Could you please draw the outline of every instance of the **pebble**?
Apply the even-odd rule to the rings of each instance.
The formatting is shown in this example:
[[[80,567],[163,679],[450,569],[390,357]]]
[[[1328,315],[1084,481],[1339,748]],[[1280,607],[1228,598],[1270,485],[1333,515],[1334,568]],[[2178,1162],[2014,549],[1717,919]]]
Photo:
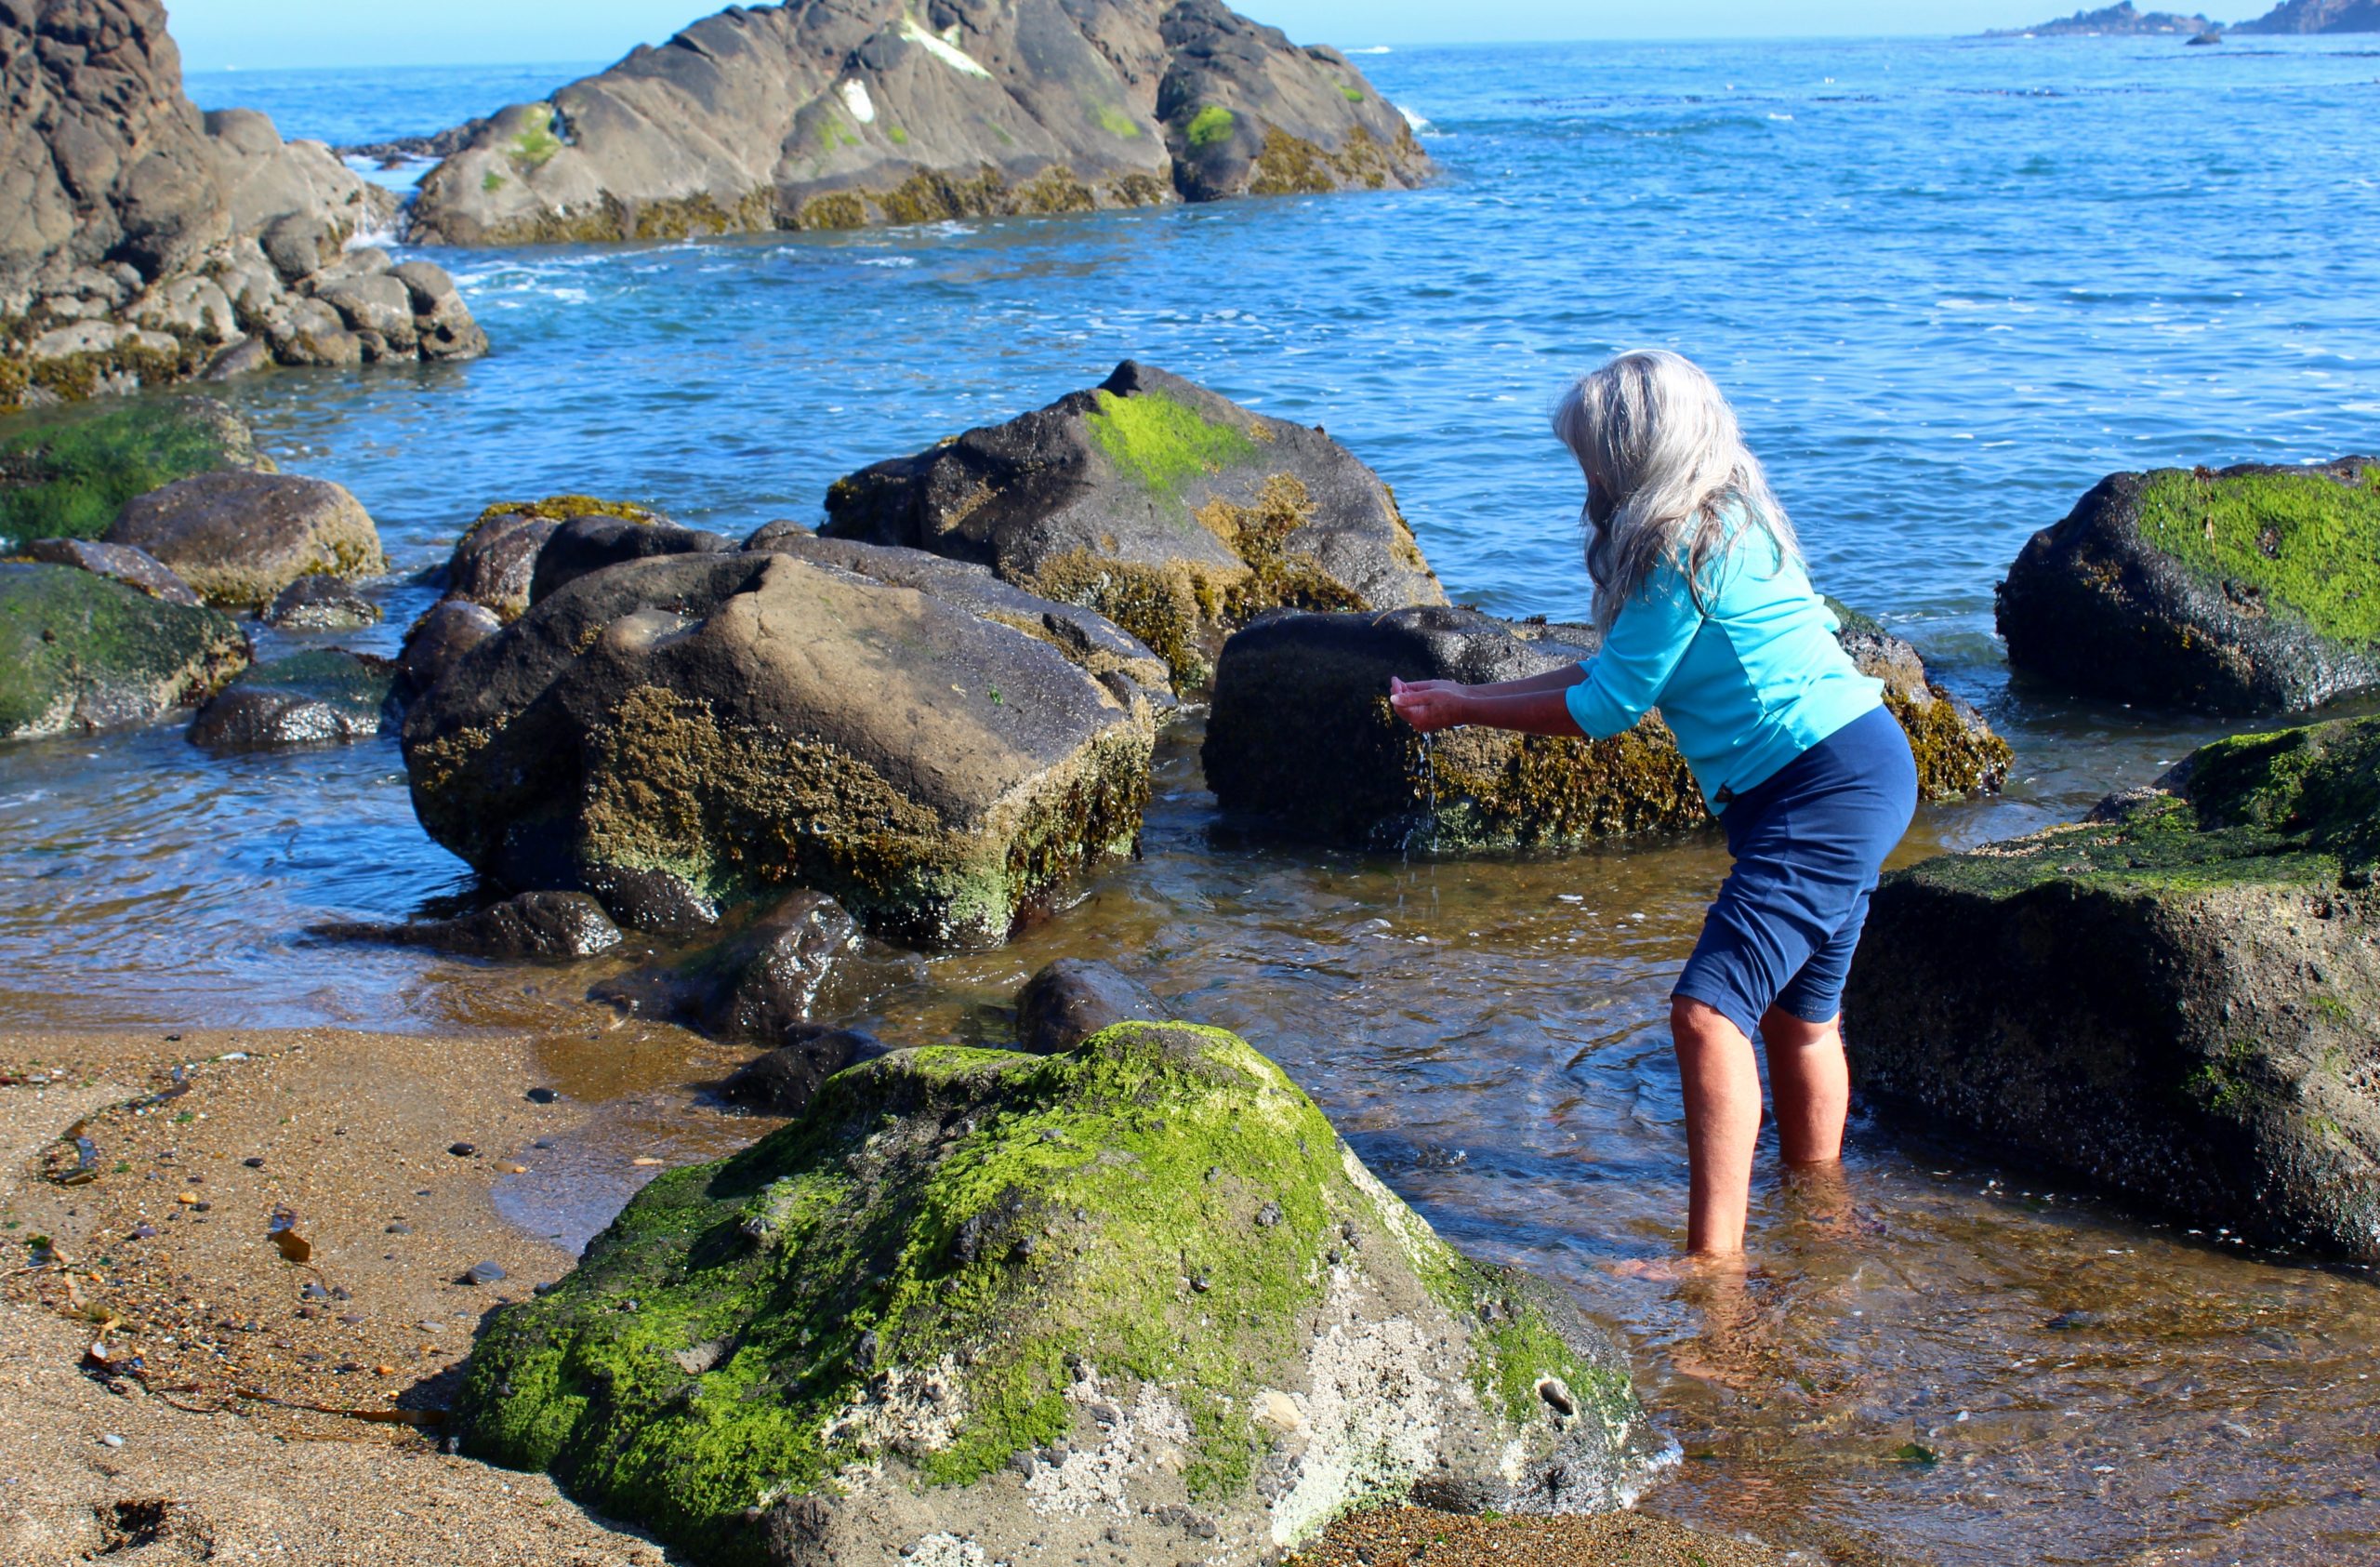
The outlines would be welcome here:
[[[412,1233],[411,1226],[402,1223],[392,1223],[385,1228],[384,1233],[394,1235],[408,1235]]]
[[[549,1087],[538,1086],[528,1089],[523,1096],[530,1102],[541,1105],[552,1103],[560,1096],[556,1091]]]
[[[447,1150],[451,1155],[460,1158],[473,1156],[476,1151],[475,1146],[468,1141],[458,1141],[450,1145]]]
[[[124,1445],[124,1439],[119,1435],[112,1433],[109,1433],[101,1436],[100,1440],[101,1443],[112,1449],[121,1449]]]
[[[474,1285],[486,1285],[503,1281],[508,1275],[503,1268],[492,1260],[486,1260],[472,1266],[462,1277],[464,1282]]]
[[[266,1162],[260,1157],[251,1157],[243,1161],[244,1166],[253,1169],[261,1169]]]

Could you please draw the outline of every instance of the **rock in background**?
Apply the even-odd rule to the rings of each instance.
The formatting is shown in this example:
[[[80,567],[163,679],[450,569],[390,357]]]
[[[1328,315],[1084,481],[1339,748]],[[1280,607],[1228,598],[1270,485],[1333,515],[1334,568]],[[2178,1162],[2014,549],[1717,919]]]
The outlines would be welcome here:
[[[396,267],[378,250],[343,251],[349,241],[392,227],[397,203],[314,141],[284,142],[266,116],[240,110],[202,115],[182,93],[180,63],[158,0],[73,0],[0,10],[0,185],[10,196],[0,209],[0,411],[272,365],[471,357],[485,351],[486,342],[443,271],[422,261]]]
[[[620,240],[1075,211],[1232,195],[1413,186],[1430,168],[1406,121],[1336,50],[1306,49],[1210,0],[1122,0],[1083,7],[1051,0],[935,0],[922,10],[898,0],[797,0],[782,7],[732,7],[536,103],[509,106],[474,126],[462,147],[425,177],[407,231],[416,243],[472,246]]]
[[[1229,640],[1222,653],[1202,759],[1208,782],[1223,806],[1327,843],[1378,848],[1421,847],[1443,853],[1576,844],[1623,833],[1688,827],[1708,819],[1700,794],[1666,726],[1656,712],[1627,734],[1595,742],[1462,726],[1425,739],[1395,717],[1387,700],[1391,677],[1486,684],[1532,677],[1590,657],[1596,644],[1591,628],[1500,620],[1473,610],[1438,606],[1375,615],[1280,613],[1264,617]],[[1846,615],[1841,639],[1863,671],[1886,683],[1886,701],[1910,735],[1924,792],[1939,799],[2000,786],[2010,751],[1972,710],[1929,684],[1913,650],[1864,618]]]
[[[231,607],[261,610],[304,576],[320,575],[342,580],[381,574],[388,568],[375,524],[351,494],[336,483],[291,475],[225,471],[182,479],[127,502],[105,535],[105,543],[141,549],[175,571],[207,602]]]
[[[2370,458],[2349,458],[2320,467],[2248,466],[2113,474],[2090,491],[2064,521],[2033,536],[1999,588],[1998,620],[2013,668],[2075,691],[2123,700],[2239,714],[2294,711],[2380,684],[2380,467]]]
[[[1849,979],[1844,1029],[1860,1099],[1906,1125],[1977,1134],[2021,1157],[2129,1195],[2152,1209],[2268,1243],[2380,1261],[2380,905],[2372,885],[2380,848],[2380,719],[2228,739],[2201,750],[2159,789],[2106,802],[2087,821],[1925,862],[1884,879]]]
[[[1319,431],[1259,415],[1176,376],[1127,361],[1104,384],[999,425],[973,430],[912,457],[880,463],[836,482],[828,493],[826,536],[931,551],[989,567],[1003,580],[1046,598],[1091,607],[1163,657],[1182,688],[1203,684],[1221,636],[1269,607],[1377,610],[1445,601],[1386,485],[1346,449]]]
[[[273,472],[276,465],[259,454],[251,431],[230,408],[209,398],[184,398],[116,406],[83,407],[28,417],[0,435],[0,549],[40,538],[98,539],[110,527],[126,502],[188,476],[219,471]]]
[[[248,642],[231,618],[214,610],[168,603],[107,577],[67,564],[0,563],[0,739],[64,734],[146,720],[209,695],[248,663]]]
[[[947,1048],[900,1052],[829,1078],[803,1119],[724,1163],[670,1172],[644,1189],[554,1290],[496,1314],[468,1365],[456,1413],[469,1448],[503,1464],[549,1469],[581,1500],[710,1559],[811,1566],[874,1560],[1251,1564],[1273,1560],[1353,1505],[1407,1495],[1467,1510],[1594,1511],[1623,1506],[1664,1460],[1615,1346],[1542,1286],[1465,1260],[1365,1170],[1304,1093],[1236,1037],[1183,1024],[1123,1024],[1057,1057]]]

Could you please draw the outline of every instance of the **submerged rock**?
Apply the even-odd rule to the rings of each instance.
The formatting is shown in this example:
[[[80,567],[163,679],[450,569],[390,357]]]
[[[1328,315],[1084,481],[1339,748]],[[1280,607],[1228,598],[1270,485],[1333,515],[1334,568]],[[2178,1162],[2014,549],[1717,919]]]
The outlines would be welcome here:
[[[851,1065],[887,1054],[884,1046],[864,1031],[833,1029],[818,1024],[798,1024],[787,1031],[787,1042],[738,1068],[721,1086],[719,1092],[729,1102],[761,1114],[792,1117],[804,1112],[826,1080]]]
[[[596,955],[618,946],[624,936],[596,900],[583,893],[535,892],[516,896],[471,913],[447,919],[395,923],[329,923],[313,927],[311,934],[330,939],[382,942],[428,948],[456,954],[494,959],[572,959]]]
[[[397,667],[393,661],[338,649],[317,649],[251,668],[200,708],[187,735],[192,743],[216,750],[242,750],[356,740],[377,735],[386,724],[390,696]]]
[[[2380,684],[2380,464],[2351,457],[2321,467],[2250,466],[2115,474],[2094,488],[2064,521],[2032,537],[1998,591],[1998,621],[2013,668],[2084,694],[2238,714],[2298,710]]]
[[[147,553],[131,546],[103,544],[77,538],[41,538],[25,545],[23,553],[30,560],[84,570],[116,580],[165,603],[196,607],[202,601],[180,578]]]
[[[308,631],[353,631],[377,623],[382,617],[381,609],[341,578],[317,573],[301,577],[281,591],[258,615],[262,623],[283,630]]]
[[[951,1048],[899,1052],[833,1076],[800,1120],[723,1163],[668,1172],[645,1189],[549,1294],[496,1313],[467,1366],[456,1415],[468,1450],[511,1467],[548,1469],[579,1499],[707,1558],[809,1567],[881,1560],[1252,1563],[1273,1560],[1353,1505],[1402,1496],[1507,1512],[1605,1510],[1624,1504],[1662,1459],[1616,1347],[1550,1290],[1463,1259],[1367,1172],[1304,1094],[1238,1038],[1185,1025],[1123,1024],[1057,1057]]]
[[[248,663],[247,641],[231,618],[212,609],[165,603],[104,576],[60,564],[0,563],[0,739],[55,735],[152,719],[178,706],[203,699]]]
[[[834,896],[873,930],[925,943],[999,940],[1021,911],[1086,865],[1128,849],[1138,831],[1155,727],[1145,708],[1130,709],[1053,648],[926,595],[772,553],[668,555],[594,571],[540,600],[514,625],[470,650],[408,714],[404,744],[417,812],[433,836],[484,871],[512,885],[601,888],[627,874],[665,876],[694,898],[721,903],[806,886]]]
[[[183,478],[218,470],[272,472],[273,463],[258,454],[250,429],[227,407],[208,398],[183,399],[97,409],[83,407],[15,420],[0,438],[0,543],[44,538],[97,539],[109,529],[126,502]]]
[[[337,484],[290,475],[222,471],[183,479],[128,502],[107,531],[104,541],[140,548],[177,572],[204,598],[217,604],[246,608],[263,605],[299,577],[318,573],[346,579],[380,573],[388,567],[375,525],[355,498]]]
[[[1166,1021],[1170,1012],[1151,990],[1107,963],[1060,958],[1038,972],[1018,995],[1016,1029],[1019,1048],[1034,1055],[1056,1055],[1072,1049],[1101,1030],[1123,1021]]]
[[[2380,850],[2380,721],[2368,719],[2228,739],[2201,750],[2158,789],[2109,801],[2085,821],[1925,862],[1884,879],[1850,976],[1844,1027],[1859,1096],[1890,1117],[1916,1126],[1957,1128],[2205,1227],[2226,1227],[2258,1241],[2380,1262],[2380,908],[2371,883]]]
[[[828,492],[826,535],[923,550],[989,566],[1004,580],[1039,596],[1094,609],[1165,657],[1179,686],[1203,684],[1221,635],[1268,608],[1379,610],[1445,601],[1386,485],[1351,453],[1319,431],[1259,415],[1178,377],[1126,361],[1100,388],[1070,394],[1047,407],[841,478]]]
[[[947,0],[927,15],[894,0],[797,0],[783,6],[732,7],[536,103],[508,106],[461,132],[458,147],[423,179],[407,227],[414,243],[476,246],[642,239],[1076,211],[1254,193],[1296,193],[1413,186],[1430,168],[1404,117],[1335,49],[1300,47],[1212,0],[1127,0],[1087,11],[1043,0],[1013,6]]]

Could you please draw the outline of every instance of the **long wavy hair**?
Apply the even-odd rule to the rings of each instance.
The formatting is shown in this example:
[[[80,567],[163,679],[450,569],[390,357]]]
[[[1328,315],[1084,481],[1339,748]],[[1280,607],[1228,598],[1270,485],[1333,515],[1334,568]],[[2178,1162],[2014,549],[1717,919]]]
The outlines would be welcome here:
[[[1553,430],[1576,458],[1587,482],[1585,564],[1595,587],[1592,623],[1606,635],[1626,604],[1664,562],[1674,561],[1684,572],[1699,606],[1707,572],[1754,527],[1765,532],[1785,558],[1799,558],[1798,539],[1758,460],[1745,445],[1735,413],[1708,374],[1681,354],[1654,349],[1626,352],[1573,383],[1554,410]]]

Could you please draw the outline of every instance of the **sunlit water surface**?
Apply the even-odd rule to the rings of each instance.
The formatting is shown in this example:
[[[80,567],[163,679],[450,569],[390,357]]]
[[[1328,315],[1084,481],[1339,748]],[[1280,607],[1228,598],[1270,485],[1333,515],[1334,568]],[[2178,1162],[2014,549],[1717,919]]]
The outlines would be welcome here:
[[[285,464],[351,486],[408,573],[430,565],[486,502],[568,489],[632,497],[723,531],[816,512],[834,476],[1091,382],[1127,355],[1177,369],[1268,412],[1327,425],[1390,480],[1455,596],[1503,613],[1578,613],[1574,480],[1542,426],[1561,379],[1619,346],[1663,342],[1703,358],[1733,390],[1828,590],[1894,621],[2017,746],[2019,775],[2005,800],[1925,811],[1905,856],[2022,831],[2156,774],[2213,729],[2012,687],[1990,633],[1990,588],[2025,538],[2116,468],[2311,458],[2380,447],[2380,246],[2373,246],[2380,60],[2335,40],[2254,46],[1859,44],[1435,50],[1364,57],[1379,86],[1426,121],[1443,178],[1422,193],[698,245],[446,255],[499,352],[468,366],[270,376],[227,389]],[[1371,1165],[1459,1243],[1566,1282],[1632,1343],[1646,1393],[1689,1456],[1649,1506],[1854,1562],[2340,1561],[2380,1560],[2373,1387],[2380,1298],[2366,1276],[2277,1264],[1948,1148],[1858,1129],[1842,1187],[1756,1192],[1753,1277],[1740,1288],[1620,1281],[1606,1268],[1677,1244],[1686,1160],[1663,1003],[1726,857],[1707,835],[1545,859],[1445,864],[1326,854],[1252,838],[1219,822],[1196,770],[1196,723],[1167,742],[1142,861],[1112,870],[1000,952],[945,957],[865,1019],[894,1042],[998,1036],[1016,985],[1054,955],[1115,956],[1194,1016],[1241,1029],[1314,1093]],[[394,744],[210,761],[168,727],[0,750],[0,1010],[13,1022],[538,1029],[557,1078],[584,1096],[616,1095],[619,1134],[706,1152],[732,1135],[604,1056],[615,1020],[576,998],[616,965],[529,973],[300,938],[324,915],[397,916],[471,886],[414,823]],[[534,72],[223,74],[192,81],[201,102],[266,107],[288,132],[343,141],[431,129],[578,73]],[[522,1221],[582,1238],[628,1186],[508,1192]],[[429,591],[384,583],[390,625],[346,644],[386,651]],[[716,1076],[717,1049],[688,1042],[684,1077]]]

